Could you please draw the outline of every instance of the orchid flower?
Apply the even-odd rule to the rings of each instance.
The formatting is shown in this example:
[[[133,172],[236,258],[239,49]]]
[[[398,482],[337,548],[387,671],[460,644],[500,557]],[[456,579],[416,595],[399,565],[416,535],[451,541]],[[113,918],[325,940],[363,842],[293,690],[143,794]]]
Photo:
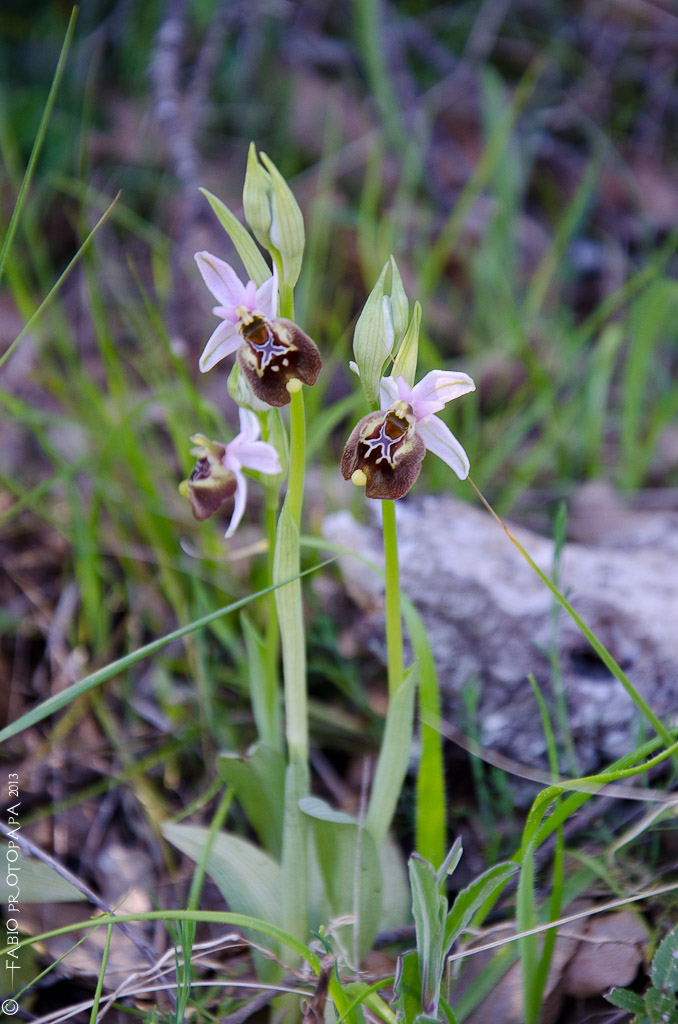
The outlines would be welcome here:
[[[291,391],[297,390],[303,384],[314,384],[321,368],[321,360],[314,342],[292,321],[276,317],[278,285],[276,272],[258,287],[251,279],[244,285],[230,264],[203,250],[195,255],[197,266],[206,285],[218,302],[213,311],[222,321],[213,332],[204,349],[199,362],[200,371],[206,372],[229,354],[236,352],[238,364],[255,396],[269,405],[278,407],[289,403]]]
[[[365,487],[366,497],[396,499],[407,493],[417,479],[427,449],[440,457],[462,480],[467,477],[470,467],[466,452],[447,426],[436,415],[449,401],[476,389],[473,380],[464,372],[433,370],[411,388],[402,376],[382,378],[380,384],[380,410],[369,414],[356,425],[345,447],[341,466],[343,477]]]
[[[225,537],[231,537],[242,519],[247,499],[247,481],[242,469],[248,469],[267,474],[281,473],[281,465],[277,451],[271,444],[260,440],[260,425],[257,417],[251,410],[240,408],[240,433],[231,441],[225,445],[210,441],[199,433],[191,438],[196,447],[191,450],[198,460],[188,480],[183,482],[180,489],[189,498],[193,514],[199,521],[205,520],[217,512],[225,500],[234,496],[234,506],[232,515]]]

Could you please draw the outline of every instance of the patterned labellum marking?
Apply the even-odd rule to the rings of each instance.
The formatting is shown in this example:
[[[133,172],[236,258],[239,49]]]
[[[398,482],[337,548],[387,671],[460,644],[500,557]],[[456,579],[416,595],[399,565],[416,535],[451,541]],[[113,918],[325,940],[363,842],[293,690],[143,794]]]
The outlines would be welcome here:
[[[281,340],[271,329],[267,321],[256,316],[251,323],[242,327],[241,332],[245,340],[256,360],[257,366],[257,373],[261,376],[270,367],[274,372],[279,367],[271,365],[289,354],[291,348],[289,344]]]
[[[395,410],[390,410],[385,416],[372,435],[362,439],[362,444],[365,450],[365,458],[368,459],[373,453],[380,452],[374,463],[378,464],[385,459],[393,469],[395,467],[398,452],[407,437],[411,425],[404,417],[399,416]],[[407,406],[408,413],[411,410]]]

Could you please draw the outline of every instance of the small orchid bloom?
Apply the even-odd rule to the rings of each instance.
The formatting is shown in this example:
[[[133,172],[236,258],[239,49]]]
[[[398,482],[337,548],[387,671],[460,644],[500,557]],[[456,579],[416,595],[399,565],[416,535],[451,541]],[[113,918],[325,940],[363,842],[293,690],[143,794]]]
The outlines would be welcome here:
[[[225,537],[231,537],[242,519],[247,499],[247,480],[242,470],[247,469],[267,474],[281,473],[281,465],[277,451],[271,444],[260,440],[260,426],[257,417],[250,409],[240,409],[241,431],[233,440],[225,445],[208,440],[202,435],[198,434],[191,437],[196,447],[191,450],[198,460],[189,478],[180,486],[180,491],[189,498],[194,517],[201,522],[217,512],[225,500],[234,496],[234,506],[232,516]]]
[[[243,283],[230,265],[205,250],[195,255],[196,263],[205,283],[219,303],[212,310],[222,320],[208,340],[199,362],[200,372],[206,372],[229,354],[236,352],[238,364],[255,396],[268,405],[278,407],[289,403],[291,391],[297,390],[303,384],[314,384],[322,366],[317,346],[293,321],[276,317],[278,282],[276,272],[257,288],[254,281]]]
[[[447,426],[436,415],[449,401],[476,389],[473,380],[463,372],[433,370],[411,388],[402,376],[382,378],[380,384],[380,411],[368,414],[356,425],[347,442],[342,459],[341,468],[344,478],[365,486],[366,497],[396,499],[407,493],[417,479],[426,450],[432,451],[451,467],[461,480],[467,477],[470,467],[466,452]]]

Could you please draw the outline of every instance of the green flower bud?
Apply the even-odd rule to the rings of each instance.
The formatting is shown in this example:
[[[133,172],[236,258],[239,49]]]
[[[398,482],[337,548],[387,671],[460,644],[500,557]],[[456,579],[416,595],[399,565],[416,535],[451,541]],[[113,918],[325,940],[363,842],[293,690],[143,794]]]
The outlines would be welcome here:
[[[373,407],[379,405],[379,384],[384,372],[384,365],[396,347],[400,345],[408,327],[409,305],[395,260],[390,257],[367,300],[355,328],[353,346],[358,371],[366,400]],[[389,294],[386,289],[386,274],[391,268],[391,289]]]
[[[262,166],[257,156],[255,145],[251,143],[249,148],[246,173],[243,192],[243,209],[248,224],[259,243],[269,251],[271,247],[271,239],[270,234],[272,219],[271,196],[272,187],[270,175]]]
[[[265,153],[261,153],[258,159],[253,142],[250,147],[243,196],[244,212],[249,225],[261,245],[273,254],[279,254],[282,267],[282,283],[291,289],[296,285],[301,269],[305,240],[303,217],[294,195],[275,165]]]
[[[252,391],[248,383],[247,379],[242,372],[236,359],[233,365],[227,381],[227,390],[229,395],[239,407],[244,407],[249,408],[256,412],[267,411],[270,407],[267,403],[260,401]]]
[[[390,259],[391,269],[391,294],[388,298],[394,334],[394,345],[397,346],[407,331],[409,316],[409,303],[395,259],[392,255]]]

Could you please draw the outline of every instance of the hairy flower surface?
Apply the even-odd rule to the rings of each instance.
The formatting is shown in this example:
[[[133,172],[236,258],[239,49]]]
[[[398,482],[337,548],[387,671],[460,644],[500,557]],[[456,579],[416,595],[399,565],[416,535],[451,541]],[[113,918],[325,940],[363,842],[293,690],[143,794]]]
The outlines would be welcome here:
[[[342,459],[341,468],[344,478],[365,486],[366,497],[396,499],[407,493],[417,479],[426,450],[430,450],[450,466],[460,479],[465,479],[469,471],[469,460],[462,446],[446,425],[436,415],[449,401],[476,389],[473,380],[463,372],[433,370],[411,389],[403,377],[380,379],[380,411],[368,414],[356,425],[347,442]]]
[[[219,303],[212,311],[223,319],[209,339],[200,358],[199,367],[204,373],[231,353],[236,352],[239,366],[255,396],[268,405],[279,407],[290,402],[290,390],[300,387],[295,382],[311,385],[315,383],[322,364],[317,348],[312,340],[292,321],[276,317],[278,284],[276,273],[257,288],[253,280],[243,284],[229,264],[207,252],[198,252],[194,258],[205,283]]]
[[[234,496],[234,507],[230,523],[225,535],[229,537],[234,533],[242,518],[247,500],[247,481],[242,470],[247,469],[267,474],[275,474],[282,471],[277,451],[271,444],[260,440],[260,426],[256,415],[249,409],[240,409],[240,433],[226,445],[207,440],[202,434],[194,435],[191,439],[196,446],[192,451],[198,460],[189,478],[181,486],[181,491],[189,497],[193,514],[200,521],[207,519],[217,512],[225,500]]]

